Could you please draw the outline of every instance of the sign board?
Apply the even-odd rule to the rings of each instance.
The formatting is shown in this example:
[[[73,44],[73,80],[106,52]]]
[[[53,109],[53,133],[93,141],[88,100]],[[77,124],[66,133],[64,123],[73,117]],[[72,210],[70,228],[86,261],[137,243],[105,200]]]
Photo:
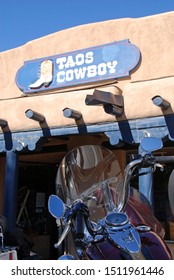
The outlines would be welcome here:
[[[23,66],[18,71],[16,75],[16,83],[20,90],[27,94],[66,88],[67,87],[72,87],[90,84],[101,81],[107,81],[123,77],[129,76],[131,71],[136,67],[140,60],[140,52],[138,48],[127,40],[122,40],[94,47],[84,49],[67,53],[60,54],[53,56],[27,61],[25,61]]]

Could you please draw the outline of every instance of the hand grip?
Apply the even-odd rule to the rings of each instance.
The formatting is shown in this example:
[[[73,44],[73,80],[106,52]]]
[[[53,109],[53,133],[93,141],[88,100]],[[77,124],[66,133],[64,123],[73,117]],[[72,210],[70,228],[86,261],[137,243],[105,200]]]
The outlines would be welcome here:
[[[79,211],[76,216],[76,238],[79,239],[83,239],[84,237],[84,217],[83,213]]]

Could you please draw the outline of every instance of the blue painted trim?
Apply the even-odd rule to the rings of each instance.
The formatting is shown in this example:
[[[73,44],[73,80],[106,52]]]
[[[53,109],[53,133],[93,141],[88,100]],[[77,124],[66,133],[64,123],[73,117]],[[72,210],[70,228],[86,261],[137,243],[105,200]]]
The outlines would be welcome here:
[[[168,115],[159,117],[142,119],[138,119],[134,120],[108,123],[100,123],[92,125],[86,125],[76,126],[49,128],[49,127],[38,130],[22,131],[10,132],[12,131],[7,131],[1,134],[0,135],[0,152],[4,152],[12,150],[15,151],[21,151],[26,148],[32,151],[36,149],[42,139],[53,136],[78,135],[80,134],[105,133],[109,140],[112,145],[118,145],[120,141],[123,141],[130,144],[139,143],[146,133],[147,131],[151,136],[156,137],[163,138],[167,136],[170,140],[174,141],[174,131],[173,127],[174,121],[174,115]]]

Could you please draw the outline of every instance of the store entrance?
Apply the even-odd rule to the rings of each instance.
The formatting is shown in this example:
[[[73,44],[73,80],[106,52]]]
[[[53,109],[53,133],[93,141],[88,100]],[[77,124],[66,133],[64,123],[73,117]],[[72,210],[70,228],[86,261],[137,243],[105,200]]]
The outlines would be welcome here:
[[[68,151],[77,146],[88,144],[96,144],[100,145],[106,139],[106,135],[94,135],[88,136],[76,135],[78,136],[60,137],[51,137],[45,141],[45,143],[40,151],[36,151],[25,153],[19,155],[18,191],[17,208],[17,217],[16,221],[18,226],[24,230],[26,235],[34,241],[34,245],[31,250],[35,252],[43,259],[57,259],[57,251],[54,247],[54,244],[58,242],[57,229],[55,219],[49,214],[47,204],[49,196],[55,193],[55,181],[58,167],[61,161]]]
[[[22,163],[22,161],[19,165],[18,189],[17,200],[17,216],[16,223],[18,227],[22,228],[26,236],[33,241],[34,245],[31,250],[36,253],[43,259],[48,259],[52,258],[54,253],[51,252],[51,248],[56,238],[56,230],[55,221],[48,212],[47,202],[50,194],[55,193],[55,178],[57,170],[57,166],[55,164],[33,163]]]
[[[116,153],[120,160],[121,168],[124,169],[125,155],[124,150],[116,149],[110,145],[107,136],[103,133],[100,134],[63,136],[59,137],[57,136],[44,139],[44,143],[40,150],[31,152],[27,151],[20,154],[19,157],[18,191],[17,210],[17,225],[24,230],[26,235],[34,240],[34,245],[31,249],[44,259],[57,259],[58,251],[54,248],[54,244],[58,242],[58,233],[55,218],[52,217],[48,211],[47,201],[50,195],[55,193],[55,181],[58,167],[63,158],[69,151],[78,146],[85,145],[101,145],[112,149]]]

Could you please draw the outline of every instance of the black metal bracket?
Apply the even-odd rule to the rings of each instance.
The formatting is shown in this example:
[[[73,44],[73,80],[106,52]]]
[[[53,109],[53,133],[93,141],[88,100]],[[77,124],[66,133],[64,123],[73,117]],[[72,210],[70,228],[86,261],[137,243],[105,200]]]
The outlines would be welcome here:
[[[123,114],[124,108],[124,101],[123,96],[119,95],[114,95],[113,93],[99,90],[95,90],[93,94],[94,95],[87,95],[85,100],[85,104],[87,105],[100,106],[102,105],[106,113],[116,116],[120,116]]]

